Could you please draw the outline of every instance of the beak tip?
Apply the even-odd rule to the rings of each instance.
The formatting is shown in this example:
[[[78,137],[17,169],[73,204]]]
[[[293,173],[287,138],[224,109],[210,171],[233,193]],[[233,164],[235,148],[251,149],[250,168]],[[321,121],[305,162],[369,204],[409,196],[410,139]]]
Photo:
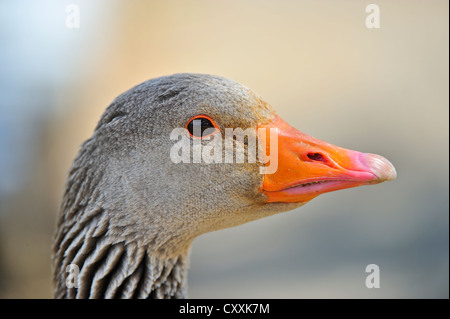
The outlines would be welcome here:
[[[366,154],[365,160],[365,164],[369,167],[373,174],[377,175],[377,182],[390,181],[396,179],[397,175],[396,170],[392,163],[388,160],[382,156],[374,154]]]

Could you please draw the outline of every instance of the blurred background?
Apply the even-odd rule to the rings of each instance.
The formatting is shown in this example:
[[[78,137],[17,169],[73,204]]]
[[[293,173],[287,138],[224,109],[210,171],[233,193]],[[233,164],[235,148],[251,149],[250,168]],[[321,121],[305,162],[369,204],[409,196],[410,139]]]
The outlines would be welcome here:
[[[103,111],[116,96],[142,81],[159,76],[182,72],[209,73],[231,78],[253,89],[278,110],[279,114],[293,126],[310,135],[343,147],[383,155],[394,163],[399,174],[396,181],[322,195],[300,209],[229,229],[204,235],[195,240],[192,248],[189,293],[196,298],[449,298],[449,101],[448,0],[376,1],[380,8],[380,29],[368,29],[365,24],[367,1],[210,0],[128,1],[109,0],[33,1],[16,0],[0,2],[0,298],[51,298],[50,246],[66,173],[81,143],[90,136]],[[365,268],[369,263],[380,266],[380,289],[367,289]],[[71,3],[79,9],[79,28],[70,28],[72,9],[66,10]]]

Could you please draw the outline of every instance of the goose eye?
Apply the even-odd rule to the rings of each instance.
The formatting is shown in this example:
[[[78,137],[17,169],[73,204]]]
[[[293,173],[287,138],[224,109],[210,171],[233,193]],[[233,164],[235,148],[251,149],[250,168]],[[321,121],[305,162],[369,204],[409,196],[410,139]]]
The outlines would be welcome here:
[[[186,126],[186,128],[191,136],[195,138],[204,138],[214,134],[219,131],[218,127],[214,121],[209,117],[205,115],[197,115],[189,120]]]

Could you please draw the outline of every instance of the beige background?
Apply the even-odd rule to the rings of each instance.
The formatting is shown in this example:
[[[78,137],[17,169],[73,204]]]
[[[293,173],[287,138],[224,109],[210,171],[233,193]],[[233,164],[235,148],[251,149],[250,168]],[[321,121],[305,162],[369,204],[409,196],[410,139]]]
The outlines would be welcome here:
[[[323,195],[302,208],[235,228],[204,235],[194,242],[189,276],[190,298],[448,298],[448,205],[448,135],[448,2],[443,0],[400,1],[376,1],[381,10],[381,29],[367,29],[364,23],[366,1],[278,1],[272,0],[254,1],[82,1],[11,1],[0,5],[0,174],[0,298],[51,298],[49,247],[65,175],[80,143],[90,136],[102,112],[115,96],[149,78],[180,72],[211,73],[231,78],[252,88],[274,106],[285,120],[305,133],[343,147],[384,155],[397,167],[398,179],[393,182]],[[380,266],[382,288],[369,290],[365,286],[365,266],[374,263]],[[80,11],[80,29],[65,28],[66,5],[70,3],[78,4]]]

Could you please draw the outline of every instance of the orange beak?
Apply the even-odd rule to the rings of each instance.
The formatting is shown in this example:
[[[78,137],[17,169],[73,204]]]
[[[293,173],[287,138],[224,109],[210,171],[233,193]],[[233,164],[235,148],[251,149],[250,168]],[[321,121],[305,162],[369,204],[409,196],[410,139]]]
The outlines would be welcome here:
[[[275,117],[272,121],[257,128],[265,128],[265,130],[259,130],[259,137],[268,142],[264,144],[267,157],[274,153],[271,149],[269,130],[275,128],[278,132],[278,166],[274,173],[265,173],[261,190],[267,197],[267,202],[306,202],[321,194],[332,191],[365,185],[378,183],[396,178],[396,172],[394,167],[387,159],[378,155],[358,152],[338,147],[309,136],[295,129],[278,117]]]

